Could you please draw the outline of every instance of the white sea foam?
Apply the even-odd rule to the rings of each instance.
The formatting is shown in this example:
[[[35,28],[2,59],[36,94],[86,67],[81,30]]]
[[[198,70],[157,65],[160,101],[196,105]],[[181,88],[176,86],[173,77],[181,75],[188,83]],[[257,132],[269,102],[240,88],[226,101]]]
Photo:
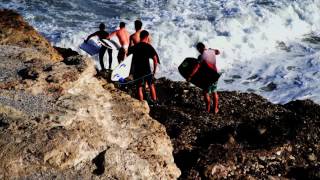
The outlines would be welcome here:
[[[164,76],[174,80],[183,80],[177,70],[178,65],[187,57],[198,55],[194,47],[195,42],[202,41],[210,47],[219,49],[222,53],[218,58],[218,67],[224,72],[219,84],[220,90],[235,90],[255,92],[277,103],[285,103],[293,99],[300,99],[311,98],[320,104],[319,68],[319,42],[302,41],[311,33],[315,38],[320,36],[320,0],[308,0],[300,1],[282,0],[278,1],[272,0],[267,1],[255,0],[234,0],[230,1],[220,0],[216,1],[202,0],[195,1],[191,0],[138,0],[134,1],[122,0],[94,0],[90,1],[76,0],[49,3],[44,1],[36,0],[25,1],[16,0],[1,2],[0,7],[17,9],[35,27],[57,46],[68,47],[81,52],[78,47],[86,36],[95,31],[100,22],[105,22],[109,31],[116,28],[120,20],[128,23],[128,29],[133,33],[133,21],[137,18],[142,19],[145,28],[151,32],[154,46],[159,53],[161,61],[158,77]]]

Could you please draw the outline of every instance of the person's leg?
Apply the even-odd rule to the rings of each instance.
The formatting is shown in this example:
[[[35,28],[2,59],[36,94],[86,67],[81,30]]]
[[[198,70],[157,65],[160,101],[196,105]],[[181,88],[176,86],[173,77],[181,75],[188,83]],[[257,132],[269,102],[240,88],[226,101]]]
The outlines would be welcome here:
[[[152,83],[152,78],[149,83],[148,82],[151,94],[151,97],[153,101],[157,101],[157,98],[155,86],[153,82]]]
[[[146,77],[145,76],[145,81],[146,81],[150,89],[151,97],[153,101],[157,101],[157,98],[155,86],[153,82],[153,77],[151,74],[149,75]]]
[[[153,101],[157,101],[156,89],[155,88],[154,84],[153,83],[149,86],[152,88],[150,88],[152,99]]]
[[[207,113],[208,112],[210,112],[210,96],[208,92],[207,91],[203,91],[204,99],[206,106]]]
[[[138,98],[141,102],[142,101],[144,100],[143,89],[143,81],[142,80],[138,80],[137,84],[138,90]],[[134,79],[136,79],[135,76]]]
[[[217,114],[219,110],[218,107],[218,101],[219,99],[218,94],[219,93],[215,92],[212,94],[213,98],[213,105],[215,114]]]
[[[125,49],[124,48],[120,48],[118,54],[117,59],[118,57],[118,63],[120,64],[125,58]]]
[[[101,71],[105,70],[103,59],[105,53],[107,48],[103,46],[102,45],[99,51],[99,60],[101,68]]]
[[[109,69],[111,69],[112,63],[112,49],[108,49],[107,52],[108,50],[109,64]]]

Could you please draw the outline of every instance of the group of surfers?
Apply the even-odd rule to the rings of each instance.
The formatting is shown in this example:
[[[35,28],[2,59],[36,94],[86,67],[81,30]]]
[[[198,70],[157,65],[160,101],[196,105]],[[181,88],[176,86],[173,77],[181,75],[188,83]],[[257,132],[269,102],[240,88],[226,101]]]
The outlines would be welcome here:
[[[121,47],[119,50],[117,58],[119,63],[123,61],[127,55],[132,54],[132,63],[131,72],[133,77],[136,81],[138,89],[138,100],[144,100],[143,88],[145,81],[150,88],[151,94],[151,99],[155,102],[157,101],[157,97],[154,82],[154,76],[156,72],[157,66],[159,62],[159,57],[156,51],[151,44],[151,40],[150,35],[148,31],[142,29],[142,23],[139,19],[134,22],[135,28],[135,32],[130,35],[127,30],[125,22],[120,22],[118,29],[113,32],[109,34],[105,29],[106,28],[105,24],[101,23],[99,27],[99,30],[88,36],[85,41],[86,42],[92,37],[97,36],[101,41],[101,43],[103,39],[110,39],[114,36],[116,36],[120,43]],[[220,54],[219,50],[215,49],[207,48],[202,42],[198,42],[196,47],[200,54],[198,58],[199,64],[195,67],[190,75],[187,79],[187,81],[191,81],[192,77],[196,74],[200,67],[201,66],[207,66],[216,72],[218,71],[216,65],[216,55]],[[215,114],[219,111],[218,107],[218,103],[217,82],[213,83],[214,84],[209,85],[207,89],[203,89],[204,100],[206,105],[207,112],[211,112],[211,100],[210,95],[213,99],[213,111]],[[107,43],[101,46],[99,53],[99,60],[102,72],[106,70],[104,65],[103,58],[106,51],[108,52],[109,62],[109,69],[111,69],[112,59],[112,49],[108,47]],[[151,69],[149,59],[153,59],[153,70],[151,73]]]

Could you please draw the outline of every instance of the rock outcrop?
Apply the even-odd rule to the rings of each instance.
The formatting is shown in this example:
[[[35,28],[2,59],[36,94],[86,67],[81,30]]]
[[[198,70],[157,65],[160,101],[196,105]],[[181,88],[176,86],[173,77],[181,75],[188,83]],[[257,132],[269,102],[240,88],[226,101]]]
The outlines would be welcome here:
[[[0,10],[0,45],[14,45],[23,48],[31,48],[36,49],[39,54],[40,52],[42,56],[41,58],[42,60],[55,61],[59,61],[63,60],[62,56],[51,46],[49,42],[36,31],[35,32],[34,28],[27,23],[23,19],[19,14],[11,10]],[[29,57],[29,53],[24,56]]]
[[[320,179],[320,165],[319,161],[320,155],[320,106],[309,100],[294,101],[284,105],[273,104],[260,96],[252,93],[228,92],[219,92],[220,100],[220,111],[216,116],[212,113],[208,114],[205,110],[205,106],[202,100],[202,93],[200,89],[183,82],[174,82],[163,78],[157,80],[156,86],[159,100],[159,105],[152,107],[150,113],[153,118],[164,124],[174,146],[174,153],[175,161],[182,172],[181,179]],[[123,89],[134,96],[133,87],[123,87]]]
[[[0,42],[0,109],[0,179],[176,179],[181,173],[174,163],[172,152],[173,148],[164,126],[149,116],[149,109],[146,103],[134,99],[105,81],[95,76],[96,72],[92,60],[74,53],[70,56],[64,54],[64,61],[59,61],[62,56],[50,46],[48,42],[23,21],[21,17],[11,11],[4,10],[0,12],[1,37]]]

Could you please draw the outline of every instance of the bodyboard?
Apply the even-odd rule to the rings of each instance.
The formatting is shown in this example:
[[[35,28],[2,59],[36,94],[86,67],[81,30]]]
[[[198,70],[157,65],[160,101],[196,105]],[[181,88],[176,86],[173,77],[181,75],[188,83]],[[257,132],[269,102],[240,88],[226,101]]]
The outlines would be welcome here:
[[[83,42],[79,47],[79,48],[87,53],[92,56],[98,54],[101,46],[99,46],[96,42],[92,40],[88,40],[88,42],[87,43]]]
[[[198,70],[191,79],[191,83],[202,89],[206,89],[214,83],[217,82],[220,76],[220,74],[212,69],[208,66],[205,64],[201,64],[200,68]],[[197,59],[193,58],[186,58],[181,64],[178,68],[181,75],[186,79],[188,78],[197,64],[199,64],[199,62]]]
[[[113,71],[111,75],[111,80],[114,81],[119,81],[123,80],[129,76],[130,74],[131,67],[132,61],[132,54],[130,55],[124,59],[125,60],[121,62]]]

